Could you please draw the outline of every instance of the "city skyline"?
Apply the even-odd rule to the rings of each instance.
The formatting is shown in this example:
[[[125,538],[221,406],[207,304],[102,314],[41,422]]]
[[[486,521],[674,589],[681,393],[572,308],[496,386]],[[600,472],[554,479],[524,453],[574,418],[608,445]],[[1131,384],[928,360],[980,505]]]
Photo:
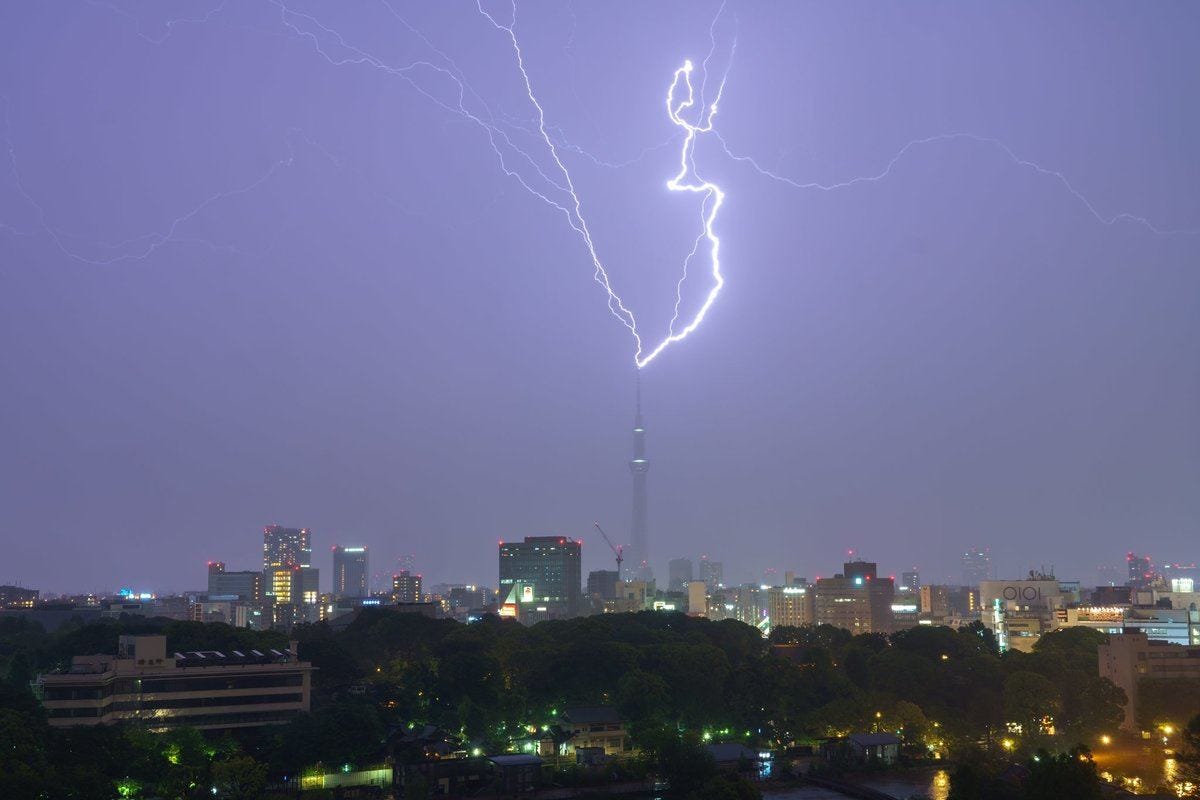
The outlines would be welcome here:
[[[662,584],[671,558],[721,561],[727,584],[783,570],[831,575],[851,548],[892,574],[917,566],[924,581],[958,580],[965,547],[990,547],[994,575],[1017,578],[1044,565],[1088,583],[1135,551],[1190,562],[1200,526],[1200,269],[1200,165],[1193,154],[1200,127],[1190,76],[1200,72],[1192,7],[905,5],[862,15],[841,4],[524,5],[510,33],[506,5],[380,7],[353,13],[330,3],[292,14],[269,2],[228,3],[184,12],[170,4],[16,4],[0,9],[0,538],[0,581],[54,591],[203,589],[207,561],[256,570],[255,533],[271,521],[310,529],[322,587],[332,585],[328,548],[341,542],[370,548],[374,588],[386,588],[397,555],[414,553],[427,582],[494,583],[494,542],[547,534],[583,539],[583,571],[612,568],[594,521],[619,544],[633,545],[629,425],[638,373],[653,462],[646,521],[653,569]],[[721,293],[700,326],[636,374],[633,338],[611,311],[554,158],[567,166],[596,250],[650,345],[694,318],[714,280],[707,246],[680,272],[712,201],[671,189],[688,138],[663,107],[673,74],[690,59],[704,107],[723,84],[719,111],[692,151],[696,173],[720,186]],[[566,213],[529,193],[545,187]]]

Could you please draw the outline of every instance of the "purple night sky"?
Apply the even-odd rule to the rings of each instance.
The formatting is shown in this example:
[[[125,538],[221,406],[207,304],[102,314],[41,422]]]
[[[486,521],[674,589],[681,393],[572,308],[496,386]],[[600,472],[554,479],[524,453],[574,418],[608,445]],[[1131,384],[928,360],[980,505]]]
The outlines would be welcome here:
[[[378,573],[409,552],[428,581],[496,582],[496,541],[550,531],[585,539],[584,570],[612,567],[592,520],[628,541],[634,378],[632,337],[608,312],[586,248],[566,217],[504,173],[489,136],[521,181],[563,195],[538,173],[559,181],[507,36],[472,4],[285,0],[57,1],[0,3],[0,580],[51,590],[203,588],[205,560],[258,569],[264,523],[310,527],[325,587],[332,544],[368,544]],[[668,192],[683,140],[664,108],[672,72],[690,57],[699,67],[714,43],[708,90],[730,69],[714,131],[696,141],[695,167],[727,194],[716,224],[726,285],[700,329],[644,369],[653,565],[663,579],[668,557],[709,555],[725,562],[727,583],[760,579],[765,568],[831,575],[849,546],[890,574],[917,565],[926,581],[958,580],[960,547],[989,544],[1001,577],[1044,565],[1088,584],[1132,548],[1169,561],[1200,559],[1200,48],[1200,7],[1194,3],[747,3],[639,2],[519,2],[515,29],[529,78],[614,285],[653,340],[666,334],[682,262],[699,231],[699,196]],[[703,250],[683,287],[682,315],[694,313],[710,284]],[[484,0],[484,8],[507,25],[509,3]]]

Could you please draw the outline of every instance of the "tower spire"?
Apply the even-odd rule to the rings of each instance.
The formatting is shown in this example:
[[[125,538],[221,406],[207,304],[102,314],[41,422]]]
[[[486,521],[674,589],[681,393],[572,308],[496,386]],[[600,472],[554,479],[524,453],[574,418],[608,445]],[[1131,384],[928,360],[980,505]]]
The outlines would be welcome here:
[[[635,395],[635,424],[633,432],[633,459],[628,463],[633,480],[631,537],[632,541],[632,558],[628,560],[628,579],[648,580],[652,579],[652,572],[649,566],[648,517],[648,509],[646,479],[649,466],[645,451],[645,432],[641,404],[641,389],[640,370],[636,372]]]
[[[636,412],[635,421],[637,426],[640,427],[642,415],[641,404],[641,371],[639,368],[635,373],[636,397]]]

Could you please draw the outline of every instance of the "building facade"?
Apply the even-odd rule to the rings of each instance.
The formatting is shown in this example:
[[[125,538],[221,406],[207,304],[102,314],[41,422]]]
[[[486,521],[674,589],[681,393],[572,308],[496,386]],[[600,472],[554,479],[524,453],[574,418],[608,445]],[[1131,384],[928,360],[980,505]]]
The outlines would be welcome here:
[[[1125,717],[1121,726],[1124,730],[1136,732],[1142,727],[1139,721],[1139,690],[1144,680],[1166,680],[1189,679],[1200,682],[1200,646],[1187,646],[1152,640],[1143,633],[1124,633],[1110,636],[1108,642],[1099,645],[1099,674],[1124,690],[1127,698]]]
[[[816,624],[828,624],[858,633],[891,633],[894,626],[892,607],[895,595],[895,587],[893,578],[880,578],[877,574],[877,566],[874,562],[854,561],[844,563],[842,573],[830,578],[818,578],[814,587],[814,603]]]
[[[618,585],[620,581],[619,573],[615,570],[596,570],[588,573],[586,593],[590,596],[604,600],[615,600],[618,594]]]
[[[719,589],[723,587],[723,566],[722,562],[710,560],[707,556],[702,556],[700,561],[698,578],[706,583],[709,594],[713,594]]]
[[[990,550],[987,548],[971,547],[964,552],[961,559],[963,578],[963,585],[969,587],[978,587],[980,583],[989,579],[991,575]]]
[[[369,574],[368,561],[368,549],[364,546],[345,547],[340,545],[333,548],[333,593],[336,598],[360,598],[368,596],[368,578]]]
[[[500,594],[506,598],[518,583],[522,593],[516,600],[522,604],[531,603],[547,608],[549,616],[575,616],[580,612],[581,590],[581,543],[567,537],[555,536],[526,536],[523,542],[502,542],[499,546],[499,576]]]
[[[255,571],[226,571],[223,562],[209,562],[208,567],[208,579],[207,592],[210,598],[235,599],[250,602],[260,601],[264,598],[263,581],[263,573]]]
[[[668,563],[668,591],[682,591],[686,589],[687,584],[691,582],[694,578],[692,560],[685,558],[672,559]]]
[[[423,602],[423,580],[421,575],[404,570],[392,577],[392,599],[394,603],[410,604]]]
[[[768,612],[772,628],[788,626],[796,627],[816,624],[815,596],[808,586],[789,585],[781,587],[771,587],[768,591]]]
[[[86,726],[130,720],[143,722],[152,731],[184,726],[205,730],[253,727],[284,724],[310,708],[311,665],[296,658],[294,646],[287,651],[167,653],[165,635],[120,636],[117,655],[74,656],[70,670],[40,675],[35,686],[52,727]]]
[[[0,608],[32,608],[37,603],[39,596],[39,590],[8,585],[0,586]]]
[[[1030,653],[1041,636],[1053,629],[1055,622],[1055,612],[1079,600],[1078,591],[1072,592],[1051,575],[1031,572],[1028,579],[1008,581],[983,581],[979,587],[982,622],[993,632],[1002,651],[1012,649]]]
[[[282,567],[311,567],[311,532],[307,529],[284,528],[278,525],[269,525],[264,528],[263,561],[264,577],[272,569]]]

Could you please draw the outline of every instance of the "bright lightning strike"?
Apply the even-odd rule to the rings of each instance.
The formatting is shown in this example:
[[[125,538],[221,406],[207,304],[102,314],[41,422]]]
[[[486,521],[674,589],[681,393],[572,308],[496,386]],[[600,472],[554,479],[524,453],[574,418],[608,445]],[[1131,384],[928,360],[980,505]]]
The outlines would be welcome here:
[[[713,125],[725,83],[723,78],[712,103],[706,101],[708,66],[716,47],[715,27],[725,11],[723,3],[710,27],[711,49],[697,70],[689,60],[675,72],[666,94],[667,115],[676,130],[671,137],[622,162],[603,161],[567,141],[563,131],[548,123],[544,109],[534,93],[516,31],[516,2],[511,0],[511,21],[505,24],[483,9],[483,0],[476,0],[478,13],[509,40],[528,100],[536,113],[528,125],[511,118],[499,120],[485,100],[472,88],[456,62],[398,13],[389,0],[380,0],[389,13],[437,57],[395,65],[353,44],[311,14],[291,8],[285,0],[263,0],[278,10],[281,24],[294,38],[311,43],[316,53],[331,65],[374,68],[403,81],[435,105],[481,129],[503,173],[561,214],[583,242],[594,266],[594,278],[607,293],[609,311],[634,335],[636,367],[644,368],[674,343],[686,338],[701,325],[725,284],[720,262],[720,241],[714,227],[726,195],[718,185],[700,176],[696,166],[696,144],[704,134],[715,137],[726,156],[770,179],[798,188],[827,191],[886,180],[900,161],[918,147],[965,140],[997,150],[1015,165],[1058,183],[1099,222],[1107,226],[1133,222],[1154,234],[1200,234],[1200,229],[1166,229],[1141,216],[1125,212],[1105,214],[1062,173],[1019,156],[999,139],[967,133],[942,133],[908,142],[877,172],[833,183],[803,182],[768,171],[751,156],[736,154]],[[700,195],[700,230],[682,264],[682,273],[676,284],[674,311],[665,338],[653,343],[644,341],[635,316],[613,287],[583,214],[583,206],[561,152],[582,156],[599,166],[613,169],[633,166],[653,150],[675,145],[681,139],[678,172],[665,183],[668,191]],[[197,243],[219,251],[236,248],[180,237],[179,229],[209,207],[229,197],[253,191],[294,162],[292,129],[286,139],[287,153],[256,178],[240,186],[210,195],[197,205],[172,219],[164,230],[113,244],[95,243],[110,254],[99,258],[84,255],[70,244],[71,236],[51,225],[44,208],[22,182],[11,140],[4,134],[0,149],[7,150],[7,171],[17,193],[33,209],[38,227],[27,231],[0,220],[0,233],[23,236],[47,233],[58,249],[71,258],[97,265],[148,258],[167,243]],[[166,20],[158,37],[144,32],[138,18],[109,0],[84,0],[122,16],[136,25],[136,34],[151,45],[161,45],[183,26],[208,24],[234,6],[226,0],[214,0],[203,15]],[[680,327],[683,284],[687,281],[692,261],[702,254],[707,254],[712,285],[697,311]],[[523,131],[548,149],[554,165],[542,164],[508,135],[502,126]],[[7,101],[0,95],[0,115],[6,135],[9,121]],[[693,83],[694,72],[702,74],[698,89]],[[340,169],[345,166],[322,149]]]
[[[746,164],[763,177],[800,189],[814,189],[822,191],[830,191],[886,180],[892,173],[893,169],[911,150],[923,146],[955,141],[966,141],[996,149],[1015,166],[1027,169],[1056,182],[1078,201],[1095,220],[1108,227],[1124,222],[1139,225],[1155,235],[1200,235],[1200,228],[1162,228],[1146,217],[1127,212],[1119,212],[1106,215],[1061,172],[1021,157],[1008,145],[996,138],[961,132],[942,133],[912,140],[903,145],[878,172],[831,183],[814,181],[802,182],[778,174],[761,166],[752,156],[735,154],[719,132],[713,132],[725,153],[733,161]]]
[[[665,184],[670,191],[702,194],[701,213],[703,231],[683,263],[683,275],[677,283],[675,309],[666,338],[648,346],[640,334],[636,317],[612,286],[609,274],[598,253],[590,230],[582,212],[582,204],[569,171],[559,155],[559,148],[549,134],[544,111],[534,92],[515,30],[516,22],[516,3],[512,2],[512,21],[507,25],[500,22],[482,7],[482,0],[477,0],[478,11],[497,29],[505,33],[511,44],[528,99],[537,112],[537,131],[562,176],[565,185],[556,184],[570,195],[570,209],[560,207],[567,215],[569,224],[581,237],[593,263],[595,280],[607,291],[609,311],[630,330],[636,345],[634,357],[638,369],[644,368],[672,344],[683,340],[700,326],[724,285],[719,259],[720,241],[713,227],[726,195],[718,185],[702,178],[695,168],[694,155],[697,136],[713,131],[713,122],[725,84],[723,79],[713,102],[705,106],[702,98],[699,118],[694,124],[685,116],[697,103],[692,77],[694,67],[690,59],[676,70],[666,96],[667,113],[673,124],[683,130],[684,138],[680,152],[680,171]],[[686,280],[688,264],[695,255],[702,240],[708,241],[713,284],[700,307],[689,322],[677,332],[674,326],[678,320],[682,284]],[[682,85],[686,87],[686,97],[677,100],[676,95]],[[707,57],[704,72],[707,80]]]

